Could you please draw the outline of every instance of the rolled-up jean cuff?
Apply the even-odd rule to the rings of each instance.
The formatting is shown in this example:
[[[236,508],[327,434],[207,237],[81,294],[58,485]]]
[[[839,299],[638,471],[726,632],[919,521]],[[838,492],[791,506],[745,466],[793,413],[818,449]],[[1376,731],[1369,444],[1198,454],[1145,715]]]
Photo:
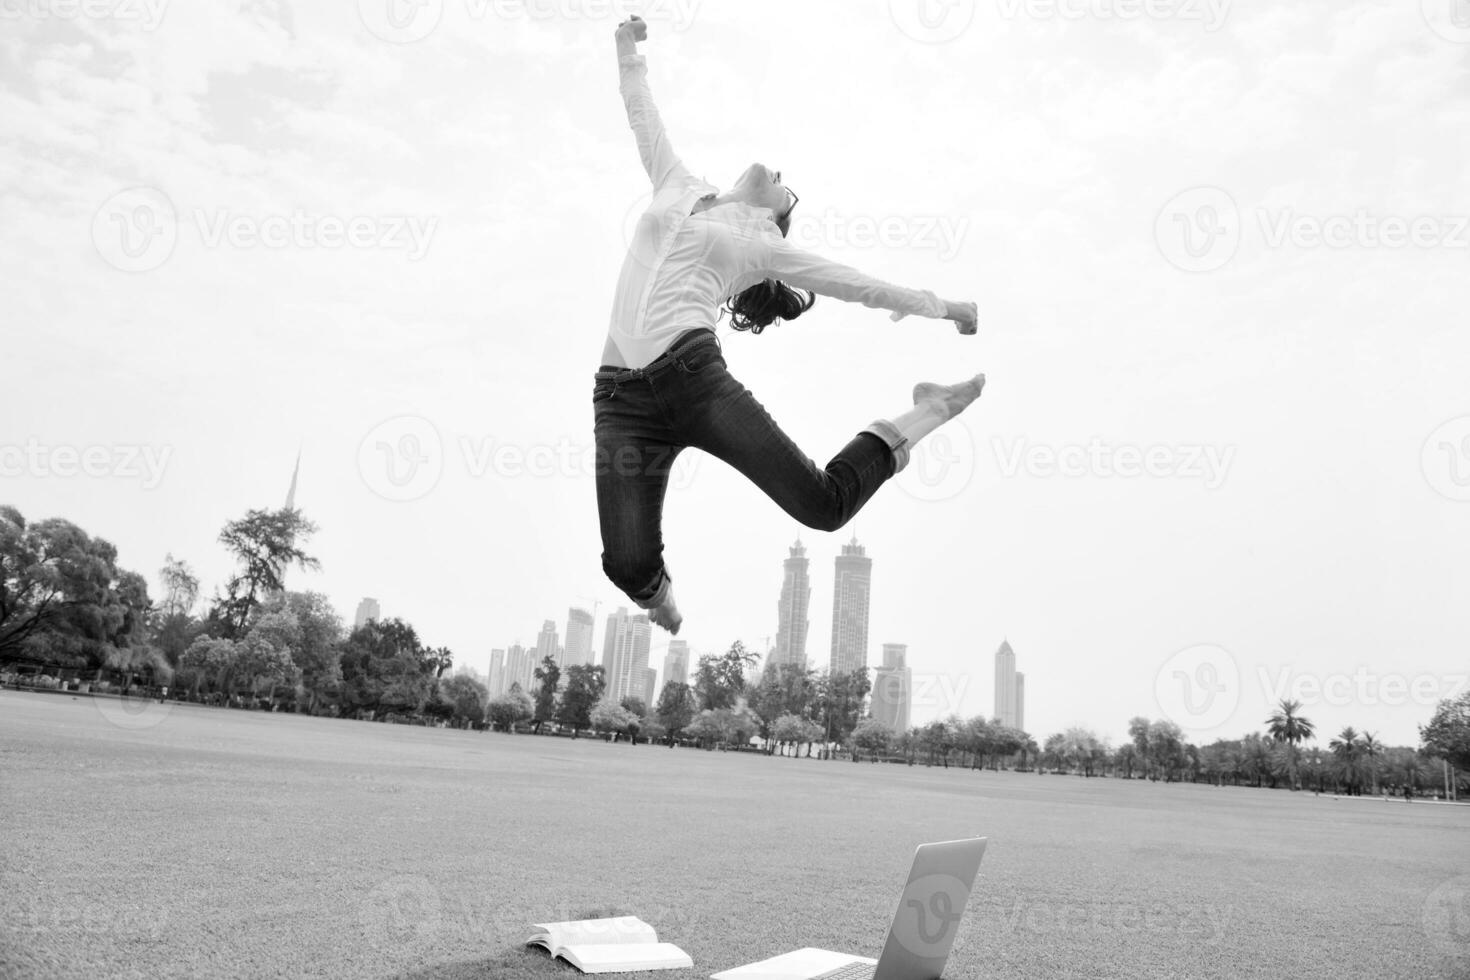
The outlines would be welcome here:
[[[661,569],[657,578],[657,585],[651,597],[644,599],[632,596],[633,600],[641,609],[653,609],[663,604],[667,598],[672,586],[672,579],[666,568]]]
[[[862,431],[875,435],[888,446],[894,458],[894,475],[902,471],[909,462],[909,449],[908,440],[891,420],[881,419],[875,421]]]

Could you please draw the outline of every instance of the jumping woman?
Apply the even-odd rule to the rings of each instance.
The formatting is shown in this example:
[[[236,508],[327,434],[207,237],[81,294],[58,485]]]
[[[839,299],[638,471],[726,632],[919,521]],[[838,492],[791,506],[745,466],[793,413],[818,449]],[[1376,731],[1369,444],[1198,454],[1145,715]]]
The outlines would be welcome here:
[[[913,406],[895,417],[873,421],[821,469],[784,433],[754,396],[728,372],[715,330],[716,312],[724,302],[734,329],[758,334],[772,322],[793,320],[813,305],[816,293],[890,312],[894,321],[908,314],[954,321],[960,334],[976,334],[977,304],[940,300],[932,291],[901,288],[799,249],[785,241],[797,197],[780,183],[780,173],[752,163],[727,193],[693,176],[672,149],[646,83],[646,60],[635,48],[648,35],[645,22],[634,16],[616,29],[621,94],[652,189],[652,202],[641,217],[618,280],[609,331],[593,390],[597,492],[605,574],[655,622],[675,634],[681,623],[663,553],[660,518],[674,458],[686,447],[698,448],[736,468],[801,524],[824,532],[843,528],[884,482],[907,466],[911,446],[980,397],[984,375],[951,386],[923,382],[913,388]]]

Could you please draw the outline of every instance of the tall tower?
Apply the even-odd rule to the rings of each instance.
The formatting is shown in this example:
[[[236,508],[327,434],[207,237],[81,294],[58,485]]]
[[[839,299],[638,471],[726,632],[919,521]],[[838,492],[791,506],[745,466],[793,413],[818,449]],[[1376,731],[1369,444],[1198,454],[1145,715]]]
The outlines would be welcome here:
[[[1014,727],[1025,732],[1025,674],[1017,671],[1015,679],[1015,706],[1016,723]]]
[[[359,628],[370,620],[376,620],[381,619],[379,601],[371,597],[365,597],[358,603],[354,619],[354,629]]]
[[[651,636],[651,624],[647,614],[629,615],[626,607],[619,607],[618,611],[608,616],[602,663],[606,680],[605,695],[616,702],[631,694],[642,696],[644,680],[643,669],[647,667]]]
[[[675,639],[670,641],[663,663],[663,681],[665,685],[670,681],[681,683],[688,683],[689,653],[688,644],[686,640]]]
[[[910,726],[910,712],[912,696],[911,672],[906,663],[906,644],[884,643],[883,648],[883,664],[874,670],[871,699],[871,716],[887,725],[896,735],[907,731]]]
[[[490,695],[495,696],[505,692],[509,686],[505,676],[505,649],[492,649],[489,668],[487,687]]]
[[[808,616],[811,590],[808,572],[809,562],[806,551],[799,538],[789,549],[789,556],[783,563],[784,570],[783,583],[778,604],[778,629],[776,647],[769,660],[770,664],[792,664],[804,669],[807,664],[806,645],[809,626]]]
[[[295,509],[295,499],[298,483],[301,454],[299,450],[296,460],[284,505],[284,510],[291,511]],[[283,595],[285,591],[285,580],[289,565],[282,568],[281,579],[281,588],[275,595]]]
[[[556,625],[553,620],[545,620],[538,637],[534,653],[534,665],[539,667],[545,657],[550,656],[555,662],[560,660],[560,649]]]
[[[588,665],[593,662],[592,648],[593,634],[593,614],[583,609],[572,607],[568,611],[565,639],[565,649],[560,666],[564,669],[571,666]]]
[[[1017,713],[1017,675],[1015,667],[1016,657],[1007,640],[1003,642],[994,655],[994,716],[1003,725],[1010,727],[1019,727]]]
[[[841,554],[835,560],[833,612],[829,669],[831,673],[849,673],[867,665],[869,610],[872,559],[866,557],[865,548],[858,544],[855,535],[850,543],[843,546]]]

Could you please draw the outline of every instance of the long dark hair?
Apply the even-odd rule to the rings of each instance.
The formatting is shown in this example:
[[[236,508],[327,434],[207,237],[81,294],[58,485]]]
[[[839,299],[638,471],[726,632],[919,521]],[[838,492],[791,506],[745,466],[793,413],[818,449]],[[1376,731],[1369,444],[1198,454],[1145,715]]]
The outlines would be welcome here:
[[[767,278],[730,297],[721,309],[721,318],[726,311],[731,314],[731,327],[736,330],[748,330],[754,334],[760,334],[770,323],[795,319],[814,305],[816,297],[812,292],[788,286],[779,280]],[[786,237],[790,226],[789,213],[777,221],[782,237]]]

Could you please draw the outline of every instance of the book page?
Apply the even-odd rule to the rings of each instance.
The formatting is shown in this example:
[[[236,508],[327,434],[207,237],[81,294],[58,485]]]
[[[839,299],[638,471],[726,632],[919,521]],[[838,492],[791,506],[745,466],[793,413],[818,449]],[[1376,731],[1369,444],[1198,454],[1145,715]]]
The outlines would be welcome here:
[[[630,972],[648,970],[686,968],[693,966],[691,957],[680,948],[670,943],[620,943],[606,944],[571,945],[562,950],[563,957],[586,973],[615,972]]]
[[[554,953],[567,946],[592,944],[603,945],[634,943],[657,943],[657,937],[654,928],[635,916],[623,916],[532,925],[537,932],[547,934],[549,948]]]
[[[857,962],[876,964],[876,959],[814,948],[806,948],[758,962],[712,974],[711,980],[801,980],[846,964]]]

